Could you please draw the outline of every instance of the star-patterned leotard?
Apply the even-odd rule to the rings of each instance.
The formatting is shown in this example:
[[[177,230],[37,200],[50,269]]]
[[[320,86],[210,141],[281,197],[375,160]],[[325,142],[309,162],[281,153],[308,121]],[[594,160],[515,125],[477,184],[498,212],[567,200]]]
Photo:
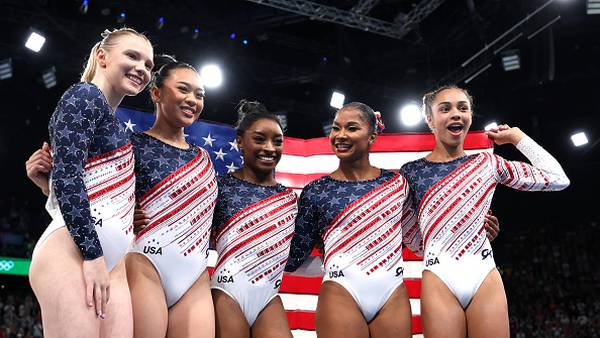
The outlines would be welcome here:
[[[209,155],[205,149],[192,145],[187,149],[178,148],[165,143],[145,133],[136,133],[131,136],[136,162],[135,170],[137,178],[136,194],[140,207],[148,213],[150,218],[149,224],[137,235],[130,251],[146,256],[155,267],[160,277],[168,307],[173,306],[194,283],[206,269],[213,212],[217,195],[217,187],[214,170]]]
[[[289,248],[294,229],[294,223],[297,212],[297,198],[294,192],[280,184],[272,186],[261,186],[239,179],[231,174],[218,177],[219,193],[213,224],[216,247],[219,256],[211,282],[211,288],[223,291],[238,303],[249,325],[251,326],[265,306],[277,295],[289,253]]]
[[[96,85],[83,82],[72,86],[63,94],[49,122],[49,129],[53,159],[53,167],[50,178],[50,191],[47,208],[53,220],[38,242],[38,247],[55,230],[63,226],[67,227],[84,260],[89,260],[104,256],[106,264],[110,271],[122,257],[133,238],[134,183],[133,154],[127,133],[116,118],[105,97]]]

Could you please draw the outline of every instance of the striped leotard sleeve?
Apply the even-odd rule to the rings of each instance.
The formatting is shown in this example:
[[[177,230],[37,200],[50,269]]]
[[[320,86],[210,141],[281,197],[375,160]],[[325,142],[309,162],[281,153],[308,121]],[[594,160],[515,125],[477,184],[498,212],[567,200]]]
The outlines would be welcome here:
[[[556,159],[544,149],[529,137],[525,136],[516,146],[531,162],[531,164],[518,161],[508,161],[496,155],[496,179],[500,183],[519,190],[532,191],[557,191],[565,189],[570,183],[569,179]]]
[[[90,205],[83,178],[85,164],[95,131],[103,116],[111,113],[111,109],[103,98],[98,88],[92,85],[82,83],[68,89],[59,102],[49,124],[50,137],[53,153],[53,168],[51,174],[53,189],[66,225],[84,260],[92,260],[103,255],[102,249],[90,210]]]

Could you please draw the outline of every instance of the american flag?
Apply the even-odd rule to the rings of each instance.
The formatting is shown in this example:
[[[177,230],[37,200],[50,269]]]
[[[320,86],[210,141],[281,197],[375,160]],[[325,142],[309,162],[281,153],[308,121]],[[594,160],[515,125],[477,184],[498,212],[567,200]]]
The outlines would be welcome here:
[[[326,137],[307,140],[285,137],[283,155],[276,169],[276,177],[279,182],[299,192],[309,182],[333,171],[337,168],[338,162]],[[317,297],[321,282],[319,253],[313,250],[313,259],[302,267],[308,276],[285,275],[280,289],[280,293],[288,318],[290,327],[294,337],[316,337],[314,329],[314,315],[317,303]],[[210,154],[217,173],[223,173],[235,170],[242,165],[241,155],[235,141],[235,131],[233,126],[200,120],[184,130],[189,141],[205,148]],[[431,133],[414,133],[410,134],[381,134],[371,149],[370,161],[376,167],[393,170],[397,170],[405,163],[423,157],[433,149],[435,141]],[[413,337],[422,337],[419,300],[421,287],[422,261],[405,247],[403,254],[405,263],[405,283],[407,287],[413,316],[412,321]],[[148,130],[154,121],[154,115],[129,109],[119,108],[115,114],[131,132]],[[492,152],[493,144],[483,132],[470,132],[465,141],[465,149],[468,154],[484,151]],[[216,259],[216,253],[211,251],[209,266],[214,266]]]

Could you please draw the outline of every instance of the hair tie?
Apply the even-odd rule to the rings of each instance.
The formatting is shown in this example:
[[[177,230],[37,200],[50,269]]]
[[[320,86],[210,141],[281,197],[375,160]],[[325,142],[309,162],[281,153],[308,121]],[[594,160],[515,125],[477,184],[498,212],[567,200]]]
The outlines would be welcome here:
[[[376,125],[377,133],[382,133],[385,128],[385,126],[382,119],[381,114],[379,111],[374,111],[374,115],[376,120]]]

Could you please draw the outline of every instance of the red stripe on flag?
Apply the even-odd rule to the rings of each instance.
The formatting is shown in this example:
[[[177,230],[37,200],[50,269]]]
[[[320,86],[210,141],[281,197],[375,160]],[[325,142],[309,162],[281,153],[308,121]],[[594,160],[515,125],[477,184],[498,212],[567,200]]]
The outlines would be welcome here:
[[[405,152],[416,151],[431,151],[435,145],[435,140],[433,134],[429,133],[404,133],[402,134],[387,134],[379,135],[377,140],[371,149],[372,152],[396,152],[401,151]],[[284,153],[288,155],[304,156],[319,155],[332,155],[333,153],[329,139],[325,137],[309,139],[308,140],[286,137],[284,147]],[[489,148],[493,147],[493,143],[483,131],[473,131],[468,133],[464,145],[464,149],[469,150],[476,149]]]

